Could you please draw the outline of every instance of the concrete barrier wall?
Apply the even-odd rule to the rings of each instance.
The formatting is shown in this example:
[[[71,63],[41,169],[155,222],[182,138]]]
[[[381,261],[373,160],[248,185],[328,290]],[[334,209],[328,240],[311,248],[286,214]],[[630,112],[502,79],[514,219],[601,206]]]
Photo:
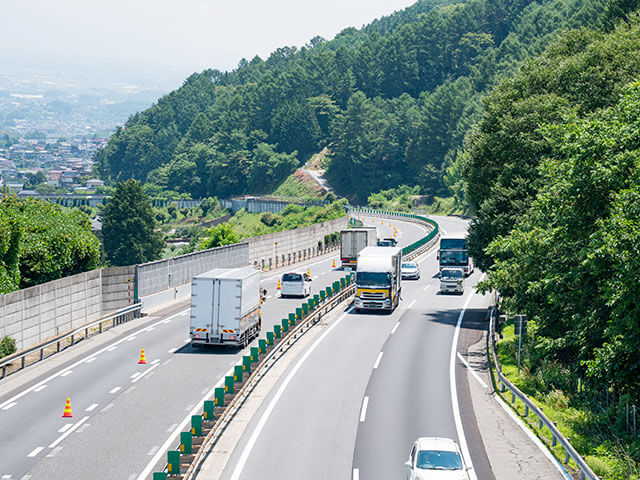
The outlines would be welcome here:
[[[135,267],[138,287],[138,296],[141,298],[191,282],[193,276],[215,268],[229,268],[245,266],[249,264],[249,244],[245,242],[226,246],[215,248],[167,259],[139,265]]]
[[[249,257],[250,264],[260,268],[271,268],[290,264],[324,253],[325,249],[324,242],[324,236],[347,228],[348,215],[341,218],[301,228],[274,233],[246,239],[250,246]],[[318,242],[322,243],[319,248]]]
[[[133,293],[134,267],[118,267],[114,268],[99,269],[64,278],[0,296],[0,338],[6,335],[15,339],[18,350],[28,348],[66,331],[76,328],[107,313],[124,307],[133,301]]]

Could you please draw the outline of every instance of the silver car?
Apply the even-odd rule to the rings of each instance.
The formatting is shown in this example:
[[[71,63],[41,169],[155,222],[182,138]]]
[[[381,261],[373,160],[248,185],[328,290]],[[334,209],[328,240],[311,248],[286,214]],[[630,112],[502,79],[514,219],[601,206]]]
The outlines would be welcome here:
[[[416,440],[411,451],[409,458],[405,463],[408,469],[407,476],[407,480],[469,480],[468,471],[458,445],[454,440],[446,438],[430,437],[421,437]]]
[[[420,270],[418,264],[415,262],[402,262],[401,269],[401,273],[402,279],[420,279]]]

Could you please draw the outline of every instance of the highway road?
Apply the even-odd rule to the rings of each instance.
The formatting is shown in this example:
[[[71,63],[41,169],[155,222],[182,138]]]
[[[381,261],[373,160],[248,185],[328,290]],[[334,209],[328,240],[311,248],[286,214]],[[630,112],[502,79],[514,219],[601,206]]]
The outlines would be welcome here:
[[[212,388],[247,351],[224,348],[192,349],[188,337],[188,304],[182,302],[148,317],[135,330],[119,336],[117,328],[89,341],[97,343],[80,358],[74,357],[74,347],[53,358],[68,359],[11,391],[0,382],[0,479],[125,479],[150,478],[150,473],[166,462],[166,449],[176,447],[178,433],[184,430],[190,415],[201,412],[203,400],[212,398]],[[279,299],[275,286],[281,272],[263,274],[262,285],[269,290],[269,297],[263,308],[263,328],[270,329],[302,302],[298,299]],[[345,274],[342,270],[332,268],[332,261],[338,257],[337,253],[319,259],[314,259],[290,268],[297,270],[311,270],[314,294]],[[408,244],[424,235],[424,228],[414,224],[393,221],[400,231],[400,242]],[[71,398],[73,418],[61,418],[67,396]],[[390,236],[389,221],[379,226],[380,236]],[[142,347],[145,351],[147,364],[139,366],[138,361]]]
[[[472,478],[494,479],[474,418],[467,383],[457,356],[458,351],[465,353],[467,346],[478,341],[485,326],[487,299],[475,293],[472,287],[482,275],[477,270],[467,281],[464,295],[439,295],[436,257],[433,251],[419,258],[422,275],[419,281],[403,281],[402,303],[393,314],[356,314],[350,309],[324,327],[326,331],[311,345],[312,352],[294,361],[291,374],[276,385],[254,417],[232,454],[222,479],[273,479],[294,478],[317,479],[379,479],[406,478],[405,463],[414,440],[421,436],[442,436],[456,439],[473,465]],[[456,218],[435,217],[444,232],[466,231],[466,222]]]

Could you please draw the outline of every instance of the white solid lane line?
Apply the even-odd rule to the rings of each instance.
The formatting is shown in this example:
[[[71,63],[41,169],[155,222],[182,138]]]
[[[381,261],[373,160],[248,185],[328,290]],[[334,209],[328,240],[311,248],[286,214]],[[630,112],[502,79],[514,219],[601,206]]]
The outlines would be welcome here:
[[[479,383],[484,387],[482,388],[487,388],[487,385],[478,374],[463,357],[460,353],[461,352],[457,352],[457,354],[458,358],[462,361],[465,366]]]
[[[107,352],[109,352],[113,351],[117,349],[117,346],[113,346],[109,348],[108,347]]]
[[[96,360],[97,357],[93,356],[95,357],[88,358],[85,362],[86,363],[91,363]]]
[[[28,457],[34,457],[39,454],[43,449],[44,451],[44,447],[36,447],[35,449],[30,452],[27,456]]]
[[[129,342],[130,342],[136,339],[136,336],[131,336],[133,337],[130,337],[126,340]]]
[[[108,392],[111,394],[113,394],[117,392],[123,387],[119,386],[116,386],[118,387],[115,387],[111,390]]]
[[[397,322],[392,329],[390,333],[390,334],[394,334],[399,326],[400,324],[400,322]]]
[[[363,402],[361,410],[360,418],[360,422],[364,422],[366,418],[367,409],[368,407],[369,397],[367,396],[365,396]]]
[[[414,299],[409,305],[408,307],[409,309],[413,307],[413,306],[417,300],[418,299]]]
[[[196,405],[193,410],[189,413],[171,434],[149,462],[143,471],[138,475],[137,480],[146,480],[160,459],[170,447],[181,432],[191,420],[191,416],[196,414],[201,407],[202,403],[213,396],[216,388],[220,387],[224,382],[224,377],[229,375],[233,372],[233,368],[229,369],[203,397]]]
[[[378,355],[373,367],[373,369],[377,369],[380,363],[381,359],[383,355],[383,352],[380,352]]]
[[[467,299],[458,317],[458,318],[452,341],[450,359],[450,388],[454,419],[460,447],[464,458],[468,460],[467,462],[470,468],[469,472],[470,480],[477,480],[477,476],[475,472],[469,451],[461,419],[460,408],[458,401],[456,380],[455,367],[455,360],[457,351],[457,347],[461,324],[465,313],[471,300],[475,296],[472,293]]]
[[[76,430],[85,422],[90,418],[89,416],[85,416],[71,428],[69,429],[56,440],[53,443],[49,445],[49,448],[54,448],[72,433]]]
[[[17,405],[17,402],[13,402],[11,403],[7,404],[1,408],[3,409],[1,410],[8,410]]]
[[[87,408],[86,409],[87,412],[91,412],[93,410],[100,404],[97,403],[95,403],[93,404]]]
[[[58,430],[59,433],[63,433],[73,426],[73,423],[68,423],[62,427]]]
[[[135,383],[151,372],[157,367],[161,364],[157,363],[153,365],[149,368],[149,369],[134,378],[134,379],[130,382]]]
[[[40,382],[15,395],[1,404],[0,405],[0,410],[5,406],[31,392],[40,386],[47,383],[52,379],[60,376],[67,371],[69,371],[76,366],[85,362],[84,358],[56,373],[51,375]],[[124,337],[111,345],[100,350],[94,354],[96,356],[106,351],[112,351],[121,343],[128,340],[129,337]],[[163,322],[188,313],[191,310],[188,308],[174,314],[166,319],[160,320],[152,325],[157,325]],[[134,336],[137,335],[137,331],[130,335]]]
[[[289,373],[274,396],[260,419],[248,441],[239,459],[231,476],[230,480],[239,480],[243,469],[260,434],[280,399],[298,371],[307,359],[317,347],[348,314],[354,310],[351,306],[347,311],[340,316],[333,324],[329,326],[321,336],[310,346]],[[139,477],[139,480],[141,480],[146,477]]]
[[[359,480],[359,469],[355,468],[354,467],[353,472],[352,480]]]
[[[73,372],[73,370],[68,370],[60,374],[61,377],[63,377],[67,376]]]
[[[38,392],[48,387],[46,386],[48,385],[43,385],[39,386],[40,387],[34,389],[34,392]]]

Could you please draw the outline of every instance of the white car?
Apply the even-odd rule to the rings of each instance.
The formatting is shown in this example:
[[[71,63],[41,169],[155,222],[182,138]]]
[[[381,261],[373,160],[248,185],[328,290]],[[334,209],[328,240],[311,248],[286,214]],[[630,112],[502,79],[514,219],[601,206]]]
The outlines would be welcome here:
[[[420,279],[420,270],[418,265],[416,262],[412,262],[402,262],[401,267],[401,273],[402,279]]]
[[[290,272],[284,274],[281,280],[281,297],[283,298],[292,296],[301,297],[306,297],[310,295],[311,291],[311,284],[310,286],[311,278],[306,273]]]
[[[416,440],[411,451],[409,458],[405,464],[408,469],[407,480],[469,480],[468,469],[465,463],[460,450],[457,444],[454,440],[446,438],[430,437],[421,437]]]

